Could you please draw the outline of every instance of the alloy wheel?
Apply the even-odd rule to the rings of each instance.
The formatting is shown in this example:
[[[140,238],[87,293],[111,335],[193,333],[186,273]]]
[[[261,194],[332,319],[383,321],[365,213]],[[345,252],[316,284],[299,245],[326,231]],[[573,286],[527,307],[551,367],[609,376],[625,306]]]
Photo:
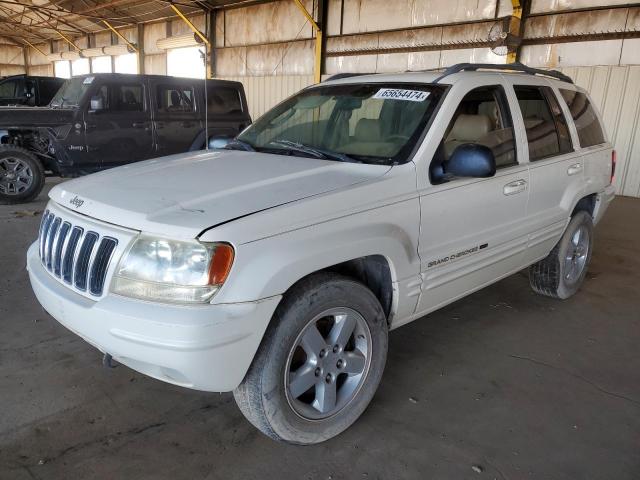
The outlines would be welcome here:
[[[573,284],[579,279],[583,272],[587,261],[590,247],[590,243],[589,232],[584,226],[580,226],[572,235],[564,262],[564,270],[565,280],[569,283]]]
[[[28,189],[32,184],[34,180],[33,172],[30,166],[21,159],[13,157],[0,158],[0,193],[7,195],[17,195],[22,193]]]
[[[364,318],[355,310],[343,306],[324,311],[311,320],[301,331],[288,355],[285,374],[286,395],[290,406],[301,417],[308,420],[321,420],[335,415],[354,399],[366,378],[369,370],[372,345],[371,332]]]

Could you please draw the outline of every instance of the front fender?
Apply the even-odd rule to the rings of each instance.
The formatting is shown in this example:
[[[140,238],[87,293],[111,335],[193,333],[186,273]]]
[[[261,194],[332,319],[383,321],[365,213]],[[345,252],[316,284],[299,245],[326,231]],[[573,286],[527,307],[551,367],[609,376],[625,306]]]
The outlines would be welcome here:
[[[416,197],[399,203],[382,207],[236,246],[236,257],[229,279],[214,299],[214,303],[231,303],[282,295],[295,283],[309,274],[346,261],[373,255],[381,255],[387,259],[394,284],[402,283],[408,279],[414,281],[419,273],[419,260],[417,254],[417,244],[419,220],[419,202]]]

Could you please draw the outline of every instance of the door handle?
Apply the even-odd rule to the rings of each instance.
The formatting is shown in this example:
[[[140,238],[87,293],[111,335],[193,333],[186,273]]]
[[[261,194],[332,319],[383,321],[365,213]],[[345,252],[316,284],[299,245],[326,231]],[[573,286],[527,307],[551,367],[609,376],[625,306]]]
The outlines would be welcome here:
[[[577,163],[572,165],[567,169],[567,173],[569,176],[578,174],[579,173],[582,171],[582,165],[579,163]]]
[[[146,122],[133,122],[132,125],[133,128],[144,128],[146,126]]]
[[[517,180],[507,184],[503,187],[503,191],[504,195],[511,195],[519,193],[525,191],[527,187],[527,182],[522,179]]]
[[[86,130],[89,131],[94,129],[98,127],[97,126],[96,124],[86,124]]]
[[[193,122],[189,121],[183,121],[181,124],[182,127],[185,128],[190,128],[194,126]]]

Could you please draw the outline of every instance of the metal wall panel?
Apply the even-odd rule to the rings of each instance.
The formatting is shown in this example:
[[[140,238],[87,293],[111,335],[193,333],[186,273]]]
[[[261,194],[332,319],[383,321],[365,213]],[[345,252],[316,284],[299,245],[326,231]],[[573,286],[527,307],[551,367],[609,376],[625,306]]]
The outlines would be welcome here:
[[[560,69],[565,73],[572,77],[576,83],[589,91],[592,98],[601,113],[607,133],[617,152],[616,189],[618,194],[627,196],[640,197],[640,133],[638,135],[640,114],[640,66],[596,66],[594,67],[577,67]]]
[[[240,47],[229,47],[216,50],[216,76],[246,76],[293,75],[309,75],[313,74],[314,58],[314,43],[311,39],[301,41],[264,45],[256,45]]]
[[[552,44],[530,45],[522,47],[520,60],[527,65],[535,67],[547,67],[551,68],[577,66],[615,65],[619,63],[624,44],[631,40],[606,40]]]
[[[531,13],[535,14],[539,13],[577,9],[597,7],[607,7],[617,5],[623,5],[633,3],[628,0],[532,0],[531,9]]]
[[[492,63],[501,64],[506,62],[506,57],[497,55],[487,48],[468,48],[437,51],[380,54],[333,56],[325,59],[325,69],[327,74],[333,74],[345,72],[356,73],[380,73],[410,71],[417,71],[435,68],[443,68],[458,63],[470,62],[479,63]]]
[[[49,62],[47,64],[41,65],[32,65],[28,67],[28,74],[36,76],[53,76],[54,74],[53,64]]]
[[[150,55],[145,55],[144,60],[144,68],[146,74],[166,75],[167,71],[167,64],[166,53]]]
[[[157,47],[157,41],[160,39],[166,38],[167,28],[165,23],[154,23],[152,24],[145,25],[144,30],[144,52],[148,55],[164,53],[165,52]]]
[[[433,0],[420,2],[413,0],[344,0],[344,14],[342,20],[344,34],[362,33],[383,30],[443,24],[483,19],[493,19],[501,5],[494,0],[489,1],[467,0]]]
[[[36,50],[29,47],[27,51],[28,61],[29,65],[31,66],[50,65],[50,61],[46,57]],[[36,44],[36,47],[46,54],[51,53],[50,49],[50,45],[47,43],[40,44]]]
[[[241,8],[226,10],[224,16],[223,32],[218,31],[217,35],[224,35],[224,46],[233,46],[280,42],[301,39],[307,39],[312,37],[312,27],[306,18],[293,1],[286,0],[267,3]],[[301,0],[309,12],[313,11],[313,0]]]
[[[3,45],[0,49],[0,75],[6,76],[25,73],[24,58],[24,52],[22,47],[7,45]]]

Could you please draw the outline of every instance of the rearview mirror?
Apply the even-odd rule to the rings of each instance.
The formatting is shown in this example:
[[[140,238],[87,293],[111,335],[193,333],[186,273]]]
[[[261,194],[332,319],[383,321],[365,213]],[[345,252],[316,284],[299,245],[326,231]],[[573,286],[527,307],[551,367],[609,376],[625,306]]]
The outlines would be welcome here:
[[[99,111],[104,110],[104,100],[102,96],[98,95],[96,96],[91,97],[90,102],[90,111],[94,113]]]
[[[232,139],[232,137],[214,137],[216,138],[211,138],[209,141],[209,148],[212,149],[223,149],[227,146],[226,145],[230,143]]]
[[[482,178],[495,176],[496,170],[496,164],[494,155],[491,149],[485,145],[470,143],[460,145],[456,148],[450,158],[444,165],[444,170],[445,174],[458,177],[473,177]]]

